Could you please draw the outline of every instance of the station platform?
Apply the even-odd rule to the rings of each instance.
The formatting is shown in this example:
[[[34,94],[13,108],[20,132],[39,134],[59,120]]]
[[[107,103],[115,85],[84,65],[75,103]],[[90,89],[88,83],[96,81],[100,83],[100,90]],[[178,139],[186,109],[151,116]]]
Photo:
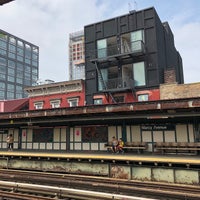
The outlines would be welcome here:
[[[136,154],[132,153],[118,154],[114,154],[106,152],[100,152],[102,153],[96,152],[63,152],[52,152],[46,151],[48,152],[24,151],[19,151],[16,150],[12,151],[0,151],[0,157],[19,158],[24,159],[22,158],[27,158],[31,159],[35,158],[40,159],[53,159],[72,160],[76,160],[80,161],[81,160],[98,161],[105,162],[103,161],[120,162],[132,162],[132,163],[136,162],[140,164],[145,163],[164,164],[174,164],[191,165],[195,165],[200,167],[200,155],[185,155],[169,154],[165,155],[159,154]]]
[[[23,150],[5,151],[0,151],[0,168],[6,169],[29,170],[72,174],[81,175],[99,176],[129,180],[133,180],[157,182],[173,183],[195,185],[200,185],[200,155],[184,155],[170,154],[164,155],[160,154],[144,153],[139,154],[135,153],[113,154],[110,152],[87,152],[79,151],[81,152],[50,151],[27,151]]]

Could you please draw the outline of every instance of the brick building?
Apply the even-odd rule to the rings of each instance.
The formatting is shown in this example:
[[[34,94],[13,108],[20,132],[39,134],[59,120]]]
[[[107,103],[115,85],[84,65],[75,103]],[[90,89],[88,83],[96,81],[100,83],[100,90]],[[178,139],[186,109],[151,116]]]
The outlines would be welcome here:
[[[84,81],[80,80],[76,80],[72,81],[68,81],[53,83],[47,84],[43,84],[35,86],[25,88],[25,89],[29,96],[29,110],[45,109],[58,108],[63,108],[79,106],[83,106],[85,102],[85,95],[84,90],[85,92],[84,85]]]

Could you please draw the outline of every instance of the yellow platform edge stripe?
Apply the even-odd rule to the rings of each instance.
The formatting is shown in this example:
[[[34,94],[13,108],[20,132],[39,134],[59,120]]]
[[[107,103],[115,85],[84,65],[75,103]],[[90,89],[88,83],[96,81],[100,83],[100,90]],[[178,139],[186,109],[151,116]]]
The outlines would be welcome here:
[[[50,158],[71,159],[83,159],[104,160],[116,160],[123,161],[142,162],[146,162],[165,163],[186,164],[191,164],[200,165],[200,156],[182,156],[180,157],[176,156],[172,156],[166,155],[168,156],[160,155],[140,155],[142,154],[135,155],[137,154],[132,155],[122,154],[124,155],[114,154],[98,154],[78,153],[61,153],[35,152],[0,152],[0,157],[7,157],[5,156],[14,157],[37,157]]]

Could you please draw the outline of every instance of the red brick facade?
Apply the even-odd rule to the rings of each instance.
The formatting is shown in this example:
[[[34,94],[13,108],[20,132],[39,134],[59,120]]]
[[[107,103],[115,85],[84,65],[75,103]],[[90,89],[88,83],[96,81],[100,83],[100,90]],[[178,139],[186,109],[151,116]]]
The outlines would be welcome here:
[[[85,92],[84,81],[82,80],[76,80],[72,81],[69,81],[53,83],[49,84],[39,85],[31,87],[25,89],[29,95],[29,110],[44,109],[59,108],[63,108],[75,106],[81,106],[85,105]]]

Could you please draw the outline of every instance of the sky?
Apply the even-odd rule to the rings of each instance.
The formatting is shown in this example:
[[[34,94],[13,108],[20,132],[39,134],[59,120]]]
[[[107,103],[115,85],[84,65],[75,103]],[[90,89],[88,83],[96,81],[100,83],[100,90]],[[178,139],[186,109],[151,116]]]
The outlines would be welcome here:
[[[0,7],[0,29],[27,41],[35,45],[39,46],[39,79],[42,80],[50,79],[56,82],[65,81],[69,79],[68,72],[68,50],[69,34],[78,31],[83,30],[84,26],[104,20],[126,14],[131,10],[140,10],[154,6],[162,22],[168,21],[174,35],[175,45],[181,56],[183,61],[184,79],[186,83],[200,82],[199,73],[200,66],[197,61],[199,60],[200,52],[200,0],[172,0],[168,1],[164,0],[16,0]]]

